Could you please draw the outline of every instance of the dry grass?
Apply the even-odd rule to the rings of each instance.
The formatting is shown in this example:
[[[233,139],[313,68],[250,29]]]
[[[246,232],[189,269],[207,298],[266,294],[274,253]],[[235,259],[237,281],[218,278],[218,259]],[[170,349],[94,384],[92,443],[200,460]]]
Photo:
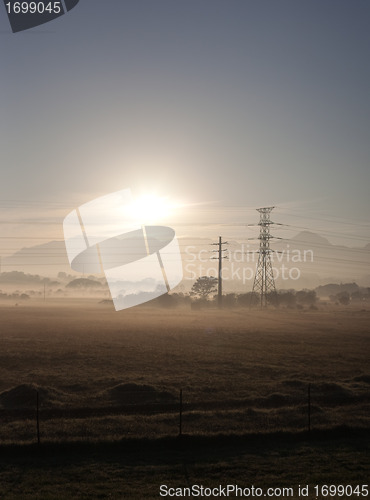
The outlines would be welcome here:
[[[0,497],[7,500],[105,498],[122,499],[159,498],[159,484],[172,486],[234,484],[263,487],[305,484],[364,484],[369,466],[368,439],[369,419],[369,393],[370,311],[325,308],[317,311],[227,311],[209,310],[198,312],[182,309],[169,311],[142,307],[116,313],[109,307],[87,301],[70,303],[61,301],[16,307],[1,306],[0,363],[0,444]],[[308,441],[296,434],[307,426],[307,388],[310,382],[312,395],[312,425],[315,430],[328,429],[345,423],[348,427],[337,436],[329,432]],[[196,439],[185,446],[167,439],[178,434],[177,400],[179,388],[183,389],[185,408],[182,430]],[[29,444],[35,442],[35,388],[39,390],[42,446],[39,451]],[[82,407],[87,407],[97,414],[83,414]],[[353,428],[364,429],[360,435],[350,433]],[[281,438],[268,433],[282,431]],[[130,444],[128,438],[139,439]],[[221,438],[220,433],[232,436]]]
[[[321,427],[345,424],[362,427],[369,425],[369,379],[368,355],[370,351],[369,312],[354,309],[310,311],[228,311],[208,310],[197,312],[181,309],[170,311],[140,307],[116,313],[110,307],[87,302],[43,304],[37,307],[1,307],[2,323],[0,365],[0,404],[7,419],[0,431],[0,442],[34,440],[32,424],[32,413],[7,414],[5,410],[35,408],[35,388],[40,394],[43,439],[47,440],[115,438],[124,436],[153,437],[176,434],[178,430],[174,407],[178,399],[179,388],[183,389],[185,406],[184,431],[190,433],[244,432],[305,429],[307,422],[307,386],[311,383],[313,426]],[[60,413],[54,418],[46,410],[82,407],[105,409],[100,413],[87,415],[83,422],[77,410],[70,415]],[[138,416],[126,415],[128,405],[139,405]]]

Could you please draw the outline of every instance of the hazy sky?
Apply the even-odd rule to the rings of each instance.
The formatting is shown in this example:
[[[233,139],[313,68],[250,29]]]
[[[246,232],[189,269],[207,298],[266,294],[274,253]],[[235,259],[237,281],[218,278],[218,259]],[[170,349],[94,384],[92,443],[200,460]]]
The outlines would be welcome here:
[[[81,0],[76,9],[55,21],[26,32],[12,35],[4,8],[0,4],[0,111],[1,221],[7,221],[7,210],[19,208],[27,216],[37,204],[40,216],[55,206],[66,213],[76,205],[118,189],[131,187],[135,192],[154,189],[160,194],[194,203],[215,201],[219,210],[236,205],[255,207],[274,204],[302,214],[306,209],[345,219],[351,225],[368,221],[370,173],[370,105],[369,101],[370,75],[370,3],[365,0]],[[356,234],[370,238],[367,224],[364,231],[356,226]],[[199,221],[209,216],[201,211]],[[233,223],[233,210],[227,212]]]

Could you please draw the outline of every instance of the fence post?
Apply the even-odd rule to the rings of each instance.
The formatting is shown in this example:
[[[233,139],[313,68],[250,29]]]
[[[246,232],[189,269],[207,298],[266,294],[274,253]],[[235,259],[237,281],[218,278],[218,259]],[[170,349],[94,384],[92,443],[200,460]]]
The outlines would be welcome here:
[[[181,438],[182,434],[182,418],[183,406],[182,389],[180,389],[180,395],[179,412],[179,435]]]
[[[310,435],[311,431],[311,383],[309,383],[308,386],[308,432]]]
[[[40,392],[36,391],[36,410],[37,428],[37,439],[38,447],[40,444],[40,435],[39,418],[39,393]]]

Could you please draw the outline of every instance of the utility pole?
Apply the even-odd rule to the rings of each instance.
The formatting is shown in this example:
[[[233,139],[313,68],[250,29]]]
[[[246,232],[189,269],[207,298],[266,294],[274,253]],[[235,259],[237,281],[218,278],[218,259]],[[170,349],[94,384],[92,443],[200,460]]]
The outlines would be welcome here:
[[[218,257],[212,257],[212,260],[217,260],[219,261],[218,266],[218,307],[222,309],[222,260],[227,258],[227,256],[224,256],[223,253],[226,249],[222,249],[222,245],[228,244],[228,242],[222,242],[222,238],[223,237],[219,236],[219,242],[217,243],[213,243],[212,246],[218,246],[218,250],[213,250],[213,252],[218,252]]]
[[[260,242],[258,262],[253,286],[252,293],[256,292],[260,294],[260,303],[261,307],[267,307],[267,293],[276,291],[271,261],[271,256],[270,241],[271,237],[270,232],[270,226],[272,223],[270,219],[270,213],[276,207],[265,207],[257,209],[260,214],[260,221],[258,225],[260,226],[260,234],[259,238]]]

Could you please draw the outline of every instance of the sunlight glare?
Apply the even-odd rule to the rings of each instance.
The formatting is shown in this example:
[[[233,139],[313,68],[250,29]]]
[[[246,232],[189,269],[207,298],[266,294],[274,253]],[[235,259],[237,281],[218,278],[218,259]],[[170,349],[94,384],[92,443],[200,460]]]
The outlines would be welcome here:
[[[127,209],[130,218],[134,219],[141,224],[146,224],[161,223],[171,215],[171,210],[172,206],[166,197],[162,197],[152,194],[145,194],[147,195],[142,195],[134,199]]]

